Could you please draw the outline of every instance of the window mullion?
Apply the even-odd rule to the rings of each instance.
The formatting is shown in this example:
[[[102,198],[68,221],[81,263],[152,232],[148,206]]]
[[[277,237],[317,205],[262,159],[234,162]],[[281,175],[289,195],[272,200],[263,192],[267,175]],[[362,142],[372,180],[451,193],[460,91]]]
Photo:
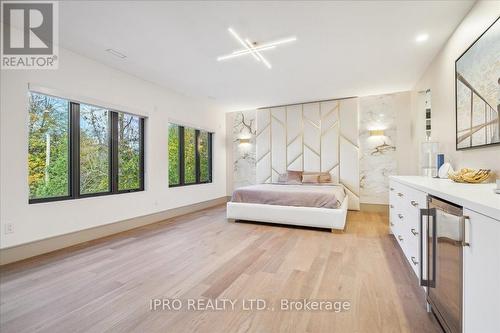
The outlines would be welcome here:
[[[200,182],[200,164],[199,145],[199,140],[200,132],[199,130],[195,130],[195,155],[195,177],[196,181],[195,181],[198,185]]]
[[[144,119],[140,117],[140,167],[140,171],[139,176],[140,174],[140,190],[144,190],[145,186],[145,162],[144,158],[145,152],[144,154],[145,148],[144,127]]]
[[[185,184],[184,155],[184,128],[183,126],[179,126],[179,139],[178,137],[179,143],[179,185],[182,185],[181,186]]]
[[[116,112],[110,111],[110,162],[111,166],[110,169],[110,173],[111,193],[118,193],[118,113]]]
[[[71,115],[70,122],[70,186],[70,198],[78,198],[80,194],[80,106],[78,103],[70,102],[70,111]]]
[[[208,135],[208,176],[208,182],[212,182],[212,144],[213,134],[209,132]]]

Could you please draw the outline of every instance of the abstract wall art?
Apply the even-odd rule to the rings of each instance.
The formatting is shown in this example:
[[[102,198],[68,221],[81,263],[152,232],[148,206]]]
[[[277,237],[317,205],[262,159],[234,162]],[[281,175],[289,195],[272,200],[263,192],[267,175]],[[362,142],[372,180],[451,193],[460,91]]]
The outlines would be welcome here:
[[[456,112],[456,146],[457,150],[500,144],[500,122],[499,118],[500,108],[500,23],[498,19],[455,61]]]

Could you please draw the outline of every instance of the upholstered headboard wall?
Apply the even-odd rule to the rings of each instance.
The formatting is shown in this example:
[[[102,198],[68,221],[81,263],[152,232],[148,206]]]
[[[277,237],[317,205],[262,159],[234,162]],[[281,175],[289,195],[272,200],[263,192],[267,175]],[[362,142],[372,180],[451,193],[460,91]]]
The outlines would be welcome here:
[[[317,171],[329,172],[334,180],[339,182],[346,187],[349,198],[349,209],[359,210],[359,176],[358,109],[358,98],[348,98],[350,99],[334,100],[292,105],[262,109],[257,110],[256,121],[257,132],[256,143],[256,173],[257,183],[266,183],[278,181],[278,175],[289,170]]]

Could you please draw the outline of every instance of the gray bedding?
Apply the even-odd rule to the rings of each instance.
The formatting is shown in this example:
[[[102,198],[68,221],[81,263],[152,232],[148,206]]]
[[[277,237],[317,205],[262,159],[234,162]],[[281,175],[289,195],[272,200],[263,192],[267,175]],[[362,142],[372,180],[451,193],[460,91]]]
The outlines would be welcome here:
[[[239,188],[234,191],[232,195],[232,202],[249,203],[289,206],[307,207],[326,208],[330,208],[334,209],[339,208],[345,197],[345,191],[342,185],[326,184],[302,184],[298,185],[282,184],[259,184]]]

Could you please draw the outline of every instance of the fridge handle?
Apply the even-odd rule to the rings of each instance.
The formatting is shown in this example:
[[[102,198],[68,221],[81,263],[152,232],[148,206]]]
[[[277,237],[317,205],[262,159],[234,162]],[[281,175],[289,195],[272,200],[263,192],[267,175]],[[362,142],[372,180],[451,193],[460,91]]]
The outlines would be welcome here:
[[[462,216],[460,219],[461,225],[461,229],[462,239],[461,244],[463,247],[470,246],[470,243],[469,228],[467,228],[467,225],[471,225],[470,224],[470,217],[468,216]],[[466,226],[466,221],[468,221],[468,222]]]
[[[437,245],[436,234],[436,211],[435,207],[430,209],[420,209],[420,286],[435,287],[435,278],[436,249]],[[424,244],[427,245],[427,239],[429,235],[429,220],[432,216],[432,235],[433,239],[432,246],[432,256],[433,254],[432,263],[432,279],[428,279],[429,270],[427,268],[427,275],[424,280],[423,271],[424,260],[423,253],[423,248]],[[424,216],[428,216],[426,232],[423,232],[424,220],[423,221]],[[424,237],[426,238],[424,243]],[[429,260],[425,260],[426,263]],[[428,253],[428,248],[426,252]]]
[[[428,287],[435,288],[436,284],[436,274],[437,252],[437,212],[436,208],[430,208],[429,210],[429,214],[432,218],[432,239],[433,237],[432,246],[432,279],[428,281]]]
[[[429,216],[429,210],[427,209],[420,209],[420,235],[419,239],[420,243],[420,261],[419,259],[420,265],[419,264],[420,272],[420,285],[423,286],[428,286],[427,275],[425,279],[424,280],[423,272],[424,274],[423,268],[424,260],[423,256],[424,236],[425,238],[428,232],[428,228],[426,233],[424,235],[424,227],[423,229],[424,223],[424,216]],[[424,243],[427,244],[427,242]],[[427,260],[424,261],[427,262]]]

